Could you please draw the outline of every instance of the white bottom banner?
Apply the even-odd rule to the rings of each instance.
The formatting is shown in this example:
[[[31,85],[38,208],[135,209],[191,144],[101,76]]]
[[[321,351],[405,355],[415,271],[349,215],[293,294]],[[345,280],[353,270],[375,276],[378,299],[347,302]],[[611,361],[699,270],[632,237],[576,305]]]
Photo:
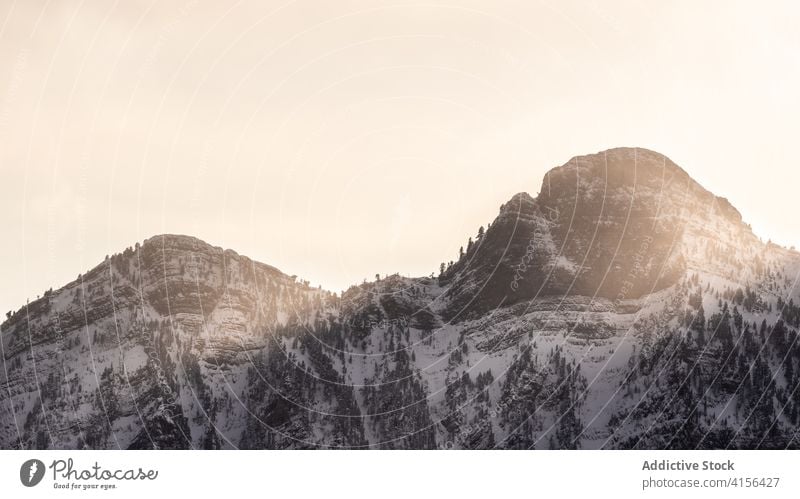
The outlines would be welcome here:
[[[798,497],[799,451],[395,451],[0,451],[0,484],[5,498],[76,497],[140,498],[146,495],[180,494],[184,497],[199,498],[257,494],[261,497],[390,498],[429,497],[533,497],[556,493],[575,497],[596,495],[622,497],[673,497],[677,494],[699,497]]]

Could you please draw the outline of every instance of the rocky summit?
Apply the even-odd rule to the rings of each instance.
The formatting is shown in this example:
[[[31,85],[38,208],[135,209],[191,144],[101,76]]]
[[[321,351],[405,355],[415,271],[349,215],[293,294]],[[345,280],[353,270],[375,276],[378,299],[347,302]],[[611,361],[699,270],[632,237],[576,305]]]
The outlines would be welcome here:
[[[158,235],[110,257],[72,282],[10,313],[1,327],[3,368],[0,372],[0,449],[303,448],[463,449],[630,448],[649,449],[800,448],[800,253],[758,239],[730,202],[709,192],[666,156],[640,148],[621,148],[574,158],[546,174],[536,197],[521,192],[502,205],[495,220],[471,236],[454,261],[441,264],[439,276],[410,278],[393,275],[352,287],[339,297],[269,266],[187,236]]]

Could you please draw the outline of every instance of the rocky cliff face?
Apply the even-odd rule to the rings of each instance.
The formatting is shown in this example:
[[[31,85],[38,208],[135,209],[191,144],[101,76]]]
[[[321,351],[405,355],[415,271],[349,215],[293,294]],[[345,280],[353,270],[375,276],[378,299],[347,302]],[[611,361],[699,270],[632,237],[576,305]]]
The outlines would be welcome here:
[[[75,281],[16,311],[1,327],[4,368],[0,374],[0,448],[758,448],[796,448],[800,442],[800,305],[800,254],[758,240],[729,203],[704,189],[666,157],[644,149],[616,149],[576,158],[546,174],[536,199],[522,192],[503,205],[498,216],[438,278],[389,277],[349,289],[341,296],[315,289],[268,266],[186,236],[157,236],[110,258]]]
[[[445,281],[453,283],[447,294],[452,300],[450,312],[453,316],[481,314],[499,305],[550,295],[576,295],[617,299],[637,298],[674,285],[687,270],[685,242],[697,234],[709,230],[708,221],[725,232],[738,245],[740,236],[750,243],[754,238],[736,210],[725,200],[708,192],[665,156],[643,149],[615,149],[592,155],[576,157],[546,174],[537,199],[521,192],[501,207],[501,212],[486,234],[445,276]]]
[[[308,324],[322,308],[329,294],[298,283],[275,269],[185,236],[158,236],[110,258],[71,283],[18,310],[2,327],[2,345],[6,368],[3,374],[3,408],[0,438],[4,447],[103,448],[195,447],[240,438],[248,412],[236,401],[247,395],[248,370],[270,345],[277,327]]]

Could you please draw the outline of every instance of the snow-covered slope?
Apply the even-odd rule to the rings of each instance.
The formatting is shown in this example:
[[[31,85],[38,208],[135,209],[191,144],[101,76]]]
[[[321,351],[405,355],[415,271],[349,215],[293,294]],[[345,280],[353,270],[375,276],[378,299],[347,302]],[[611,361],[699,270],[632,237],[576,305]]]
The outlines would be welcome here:
[[[708,192],[667,158],[650,150],[622,148],[575,158],[546,174],[537,198],[521,192],[503,205],[497,218],[466,245],[466,252],[435,278],[388,277],[348,289],[342,296],[315,289],[268,266],[186,236],[160,235],[110,258],[75,281],[14,312],[2,326],[3,369],[0,373],[0,448],[365,448],[651,448],[798,447],[800,422],[800,323],[800,254],[759,240],[727,201]]]

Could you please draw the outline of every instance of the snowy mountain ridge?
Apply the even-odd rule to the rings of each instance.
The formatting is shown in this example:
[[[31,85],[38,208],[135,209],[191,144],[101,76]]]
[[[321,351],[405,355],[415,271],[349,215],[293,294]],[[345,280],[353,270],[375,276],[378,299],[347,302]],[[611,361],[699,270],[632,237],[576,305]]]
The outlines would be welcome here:
[[[759,240],[730,203],[706,190],[664,155],[643,149],[621,148],[575,158],[547,173],[536,198],[520,192],[502,206],[496,219],[469,241],[457,260],[442,265],[439,277],[408,278],[395,275],[349,288],[342,296],[312,287],[269,266],[187,236],[159,235],[108,259],[76,280],[11,314],[1,326],[3,369],[0,373],[0,448],[798,448],[800,421],[800,291],[800,254]]]

